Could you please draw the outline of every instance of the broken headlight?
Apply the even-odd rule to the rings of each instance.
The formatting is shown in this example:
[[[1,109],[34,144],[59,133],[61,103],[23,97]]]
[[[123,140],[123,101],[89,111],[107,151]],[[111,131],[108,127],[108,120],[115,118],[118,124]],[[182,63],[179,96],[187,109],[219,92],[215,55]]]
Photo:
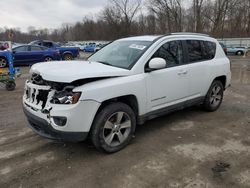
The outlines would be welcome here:
[[[52,98],[51,103],[56,104],[76,104],[78,101],[81,95],[81,93],[79,92],[75,92],[64,90],[62,91],[56,92],[54,96]]]

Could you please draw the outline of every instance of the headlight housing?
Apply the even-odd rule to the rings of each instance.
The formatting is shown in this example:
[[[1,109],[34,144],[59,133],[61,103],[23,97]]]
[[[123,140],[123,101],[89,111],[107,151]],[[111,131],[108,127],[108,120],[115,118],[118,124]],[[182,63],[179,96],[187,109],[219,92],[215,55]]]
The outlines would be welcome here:
[[[63,90],[65,91],[56,92],[54,96],[52,98],[51,103],[56,104],[75,104],[79,101],[81,94],[81,92],[77,92],[67,91]]]

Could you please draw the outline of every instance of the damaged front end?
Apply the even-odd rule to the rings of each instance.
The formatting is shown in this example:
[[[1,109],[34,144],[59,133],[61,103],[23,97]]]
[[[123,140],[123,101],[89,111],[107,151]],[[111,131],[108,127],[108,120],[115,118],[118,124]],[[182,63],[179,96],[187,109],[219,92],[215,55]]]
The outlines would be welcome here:
[[[33,109],[40,110],[44,113],[48,113],[51,109],[51,104],[65,105],[76,104],[79,100],[81,96],[81,92],[73,92],[74,88],[91,82],[110,78],[110,77],[89,78],[81,79],[75,81],[70,83],[63,83],[44,80],[41,75],[34,73],[33,73],[30,80],[26,81],[25,88],[25,104],[29,106]]]
[[[70,84],[53,82],[44,80],[40,75],[36,74],[32,74],[32,76],[30,80],[26,81],[25,88],[25,92],[23,100],[25,105],[34,111],[39,113],[42,114],[44,118],[46,118],[49,124],[54,124],[58,126],[65,126],[67,122],[67,118],[63,116],[53,116],[52,117],[51,112],[55,106],[55,105],[59,105],[66,104],[64,105],[76,104],[80,98],[81,94],[80,92],[73,92],[73,89],[77,86]]]
[[[62,83],[47,81],[43,79],[40,75],[36,74],[32,74],[32,76],[30,80],[26,81],[25,88],[25,100],[24,100],[26,105],[32,107],[32,109],[37,110],[35,111],[40,110],[45,113],[49,113],[48,112],[50,108],[50,104],[76,104],[80,98],[81,94],[80,92],[73,92],[73,89],[78,86],[78,84],[70,83]]]
[[[64,83],[48,81],[43,79],[40,75],[36,74],[32,74],[31,79],[27,80],[25,86],[25,91],[23,97],[23,109],[26,116],[28,120],[30,128],[38,134],[44,137],[52,139],[70,141],[82,141],[87,137],[89,129],[93,119],[92,114],[95,114],[100,104],[95,101],[87,101],[79,102],[81,96],[81,92],[74,92],[75,88],[96,79],[90,79],[78,80],[74,82],[70,83]]]

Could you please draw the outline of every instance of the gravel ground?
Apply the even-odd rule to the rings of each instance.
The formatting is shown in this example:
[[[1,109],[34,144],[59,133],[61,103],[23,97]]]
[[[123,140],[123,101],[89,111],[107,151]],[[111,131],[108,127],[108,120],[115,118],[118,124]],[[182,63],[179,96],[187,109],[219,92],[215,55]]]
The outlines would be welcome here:
[[[232,63],[233,76],[232,85],[225,93],[224,102],[218,111],[211,113],[206,113],[195,107],[184,110],[159,118],[147,122],[143,125],[137,127],[136,136],[130,145],[120,152],[110,155],[103,154],[96,151],[89,141],[81,143],[61,143],[45,139],[33,133],[27,126],[27,122],[22,112],[21,99],[23,92],[24,82],[28,75],[29,67],[21,67],[23,75],[17,79],[17,89],[11,93],[0,88],[0,187],[28,188],[33,187],[56,187],[60,188],[97,187],[149,187],[184,187],[207,188],[250,187],[250,84],[250,60],[233,56]]]

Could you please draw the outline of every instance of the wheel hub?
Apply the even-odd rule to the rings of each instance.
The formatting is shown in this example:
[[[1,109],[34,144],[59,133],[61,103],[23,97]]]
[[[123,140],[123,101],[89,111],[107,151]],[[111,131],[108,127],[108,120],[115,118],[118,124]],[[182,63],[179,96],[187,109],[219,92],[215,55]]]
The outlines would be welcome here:
[[[120,130],[120,126],[121,128],[120,124],[114,124],[113,131],[115,132],[119,132]]]

